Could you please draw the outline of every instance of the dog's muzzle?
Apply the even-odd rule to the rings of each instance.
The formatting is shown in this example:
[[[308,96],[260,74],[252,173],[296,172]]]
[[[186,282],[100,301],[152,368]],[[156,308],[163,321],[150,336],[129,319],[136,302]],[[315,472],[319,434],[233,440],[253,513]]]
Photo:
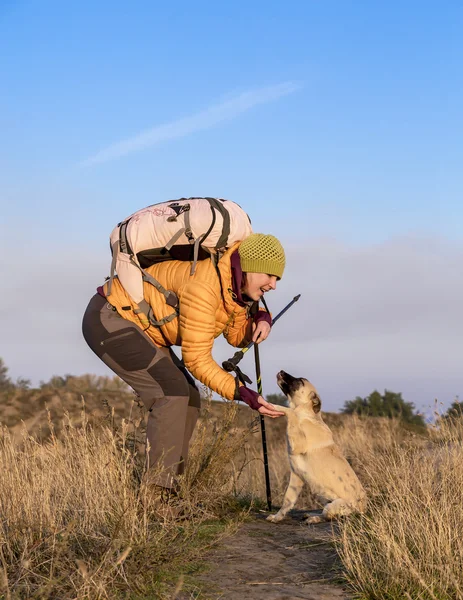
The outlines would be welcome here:
[[[295,391],[299,386],[300,380],[296,378],[282,370],[277,374],[277,383],[284,394],[288,395]]]

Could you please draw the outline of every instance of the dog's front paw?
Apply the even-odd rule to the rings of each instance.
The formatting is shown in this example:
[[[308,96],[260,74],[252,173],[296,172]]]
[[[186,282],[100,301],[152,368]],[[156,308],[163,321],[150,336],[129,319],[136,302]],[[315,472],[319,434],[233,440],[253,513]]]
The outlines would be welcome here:
[[[278,514],[280,513],[275,513],[277,514],[270,515],[265,519],[270,522],[277,523],[279,522],[284,518]]]

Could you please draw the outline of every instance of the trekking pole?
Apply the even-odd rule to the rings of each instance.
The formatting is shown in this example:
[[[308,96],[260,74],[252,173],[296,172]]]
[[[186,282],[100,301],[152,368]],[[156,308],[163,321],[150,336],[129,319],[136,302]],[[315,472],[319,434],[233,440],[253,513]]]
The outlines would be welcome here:
[[[250,342],[243,350],[236,352],[232,358],[222,363],[222,367],[228,372],[234,371],[245,386],[245,382],[251,383],[251,380],[239,369],[238,364],[249,349],[254,345],[256,369],[257,389],[259,395],[262,396],[262,386],[260,360],[258,345],[254,342]],[[264,416],[260,414],[260,419],[264,465],[267,501],[268,510],[271,511],[271,492],[269,472],[265,425]],[[301,294],[299,294],[271,321],[272,328],[275,323],[293,304],[299,300]]]
[[[264,466],[266,489],[268,511],[272,511],[271,496],[271,490],[269,472],[267,448],[264,416],[260,414],[260,420],[262,439]],[[254,345],[257,386],[257,390],[260,396],[262,396],[262,384],[260,364],[259,348],[258,343]]]

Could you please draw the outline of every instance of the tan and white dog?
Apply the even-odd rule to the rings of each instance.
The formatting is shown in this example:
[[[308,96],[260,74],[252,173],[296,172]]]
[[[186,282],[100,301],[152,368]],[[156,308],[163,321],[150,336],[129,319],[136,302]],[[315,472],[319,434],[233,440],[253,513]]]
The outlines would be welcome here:
[[[367,499],[365,491],[357,476],[333,440],[332,432],[324,422],[320,414],[321,402],[316,390],[307,379],[294,377],[281,370],[277,376],[278,385],[289,401],[289,407],[274,406],[285,413],[287,417],[287,441],[291,473],[289,482],[281,509],[275,514],[266,518],[272,522],[280,522],[294,506],[304,484],[308,484],[311,490],[325,505],[321,516],[313,516],[306,519],[310,523],[316,523],[365,510]]]

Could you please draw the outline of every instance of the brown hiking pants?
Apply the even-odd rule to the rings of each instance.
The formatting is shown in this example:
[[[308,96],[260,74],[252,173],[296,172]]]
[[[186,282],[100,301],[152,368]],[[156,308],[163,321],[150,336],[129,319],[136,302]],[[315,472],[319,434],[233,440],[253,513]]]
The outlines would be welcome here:
[[[150,467],[161,467],[162,473],[154,483],[161,486],[170,488],[175,485],[175,475],[183,473],[186,463],[189,444],[199,413],[200,405],[200,395],[193,379],[177,357],[169,348],[157,347],[145,333],[135,324],[122,318],[112,306],[97,293],[90,301],[83,318],[82,328],[84,337],[90,347],[101,360],[136,392],[148,410],[147,437],[149,452],[148,458]]]

